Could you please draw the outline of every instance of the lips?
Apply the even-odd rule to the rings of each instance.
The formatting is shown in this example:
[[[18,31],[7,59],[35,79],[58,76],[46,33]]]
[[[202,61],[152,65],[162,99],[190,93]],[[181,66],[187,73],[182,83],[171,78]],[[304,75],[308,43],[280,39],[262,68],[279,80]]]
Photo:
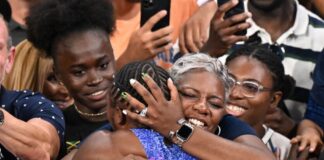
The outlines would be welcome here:
[[[87,98],[92,101],[98,101],[104,99],[108,98],[107,97],[106,94],[107,96],[108,90],[106,89],[101,89],[103,90],[98,90],[86,95]]]
[[[247,110],[247,108],[244,108],[244,107],[233,104],[227,104],[226,107],[227,114],[228,113],[236,117],[239,117],[243,115]]]
[[[204,122],[200,120],[193,118],[189,118],[188,121],[190,124],[201,128],[205,130],[207,130],[207,124]]]

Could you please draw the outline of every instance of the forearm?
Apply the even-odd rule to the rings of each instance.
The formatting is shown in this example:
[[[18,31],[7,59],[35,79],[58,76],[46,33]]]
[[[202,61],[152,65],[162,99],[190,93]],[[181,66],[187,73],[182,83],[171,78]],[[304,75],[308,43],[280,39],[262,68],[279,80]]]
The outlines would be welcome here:
[[[59,140],[58,135],[54,136],[53,132],[56,133],[55,128],[48,123],[40,119],[32,119],[27,122],[22,121],[14,117],[4,110],[5,120],[4,124],[0,128],[0,143],[10,152],[16,156],[22,159],[49,159],[50,157],[54,159],[57,155],[59,148]]]
[[[194,132],[189,140],[183,144],[183,149],[190,154],[195,156],[200,159],[211,159],[215,160],[216,159],[222,160],[229,159],[229,160],[236,159],[244,160],[244,159],[248,160],[253,159],[261,159],[265,160],[270,159],[274,159],[273,155],[268,151],[264,144],[255,137],[255,140],[251,138],[249,144],[245,144],[242,142],[238,142],[227,140],[208,132],[204,131],[201,129],[195,128]]]

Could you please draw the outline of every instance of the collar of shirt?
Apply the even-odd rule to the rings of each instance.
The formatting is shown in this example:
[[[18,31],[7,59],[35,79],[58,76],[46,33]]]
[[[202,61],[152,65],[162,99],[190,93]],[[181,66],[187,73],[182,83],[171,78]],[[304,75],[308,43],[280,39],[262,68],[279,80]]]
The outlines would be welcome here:
[[[295,4],[297,8],[295,20],[294,25],[279,37],[275,43],[280,44],[284,42],[289,36],[294,35],[298,36],[299,35],[303,35],[307,33],[308,24],[309,24],[308,10],[299,4],[298,1],[295,1]],[[247,20],[252,24],[251,28],[248,29],[248,31],[247,35],[249,36],[255,34],[256,32],[260,32],[258,34],[261,38],[262,39],[262,43],[267,43],[272,44],[275,42],[272,42],[270,35],[268,32],[259,26],[258,26],[251,18]],[[248,11],[247,2],[246,0],[245,2],[245,7],[246,11]]]

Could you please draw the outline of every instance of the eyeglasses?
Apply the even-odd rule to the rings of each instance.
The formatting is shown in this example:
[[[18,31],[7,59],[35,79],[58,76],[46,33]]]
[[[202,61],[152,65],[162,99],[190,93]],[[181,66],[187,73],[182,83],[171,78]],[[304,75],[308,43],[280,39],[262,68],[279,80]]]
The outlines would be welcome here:
[[[248,98],[252,98],[256,96],[259,92],[265,91],[269,91],[273,90],[271,88],[267,88],[258,83],[254,81],[246,80],[242,81],[238,81],[232,77],[230,77],[232,89],[236,86],[240,86],[240,90],[243,95],[244,96]]]

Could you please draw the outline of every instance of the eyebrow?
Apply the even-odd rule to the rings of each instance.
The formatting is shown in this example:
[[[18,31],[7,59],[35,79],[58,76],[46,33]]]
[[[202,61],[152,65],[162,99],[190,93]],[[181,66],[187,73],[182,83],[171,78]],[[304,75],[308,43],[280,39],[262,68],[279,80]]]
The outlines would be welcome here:
[[[189,86],[184,86],[186,87],[182,87],[177,90],[184,89],[192,89],[194,92],[199,93],[201,93],[199,91],[194,88],[193,88]],[[211,95],[211,96],[207,98],[211,99],[209,98],[214,98],[219,99],[223,101],[224,99],[215,95]]]
[[[255,79],[249,78],[245,79],[239,81],[251,81],[261,84],[261,82]],[[234,74],[230,73],[227,73],[236,80],[237,80],[237,78]]]
[[[110,58],[106,55],[105,55],[97,59],[96,60],[96,64],[97,64],[105,60],[105,59],[109,59],[107,60],[110,61]],[[70,68],[71,68],[85,67],[84,62],[83,61],[82,63],[76,64],[71,65]]]

